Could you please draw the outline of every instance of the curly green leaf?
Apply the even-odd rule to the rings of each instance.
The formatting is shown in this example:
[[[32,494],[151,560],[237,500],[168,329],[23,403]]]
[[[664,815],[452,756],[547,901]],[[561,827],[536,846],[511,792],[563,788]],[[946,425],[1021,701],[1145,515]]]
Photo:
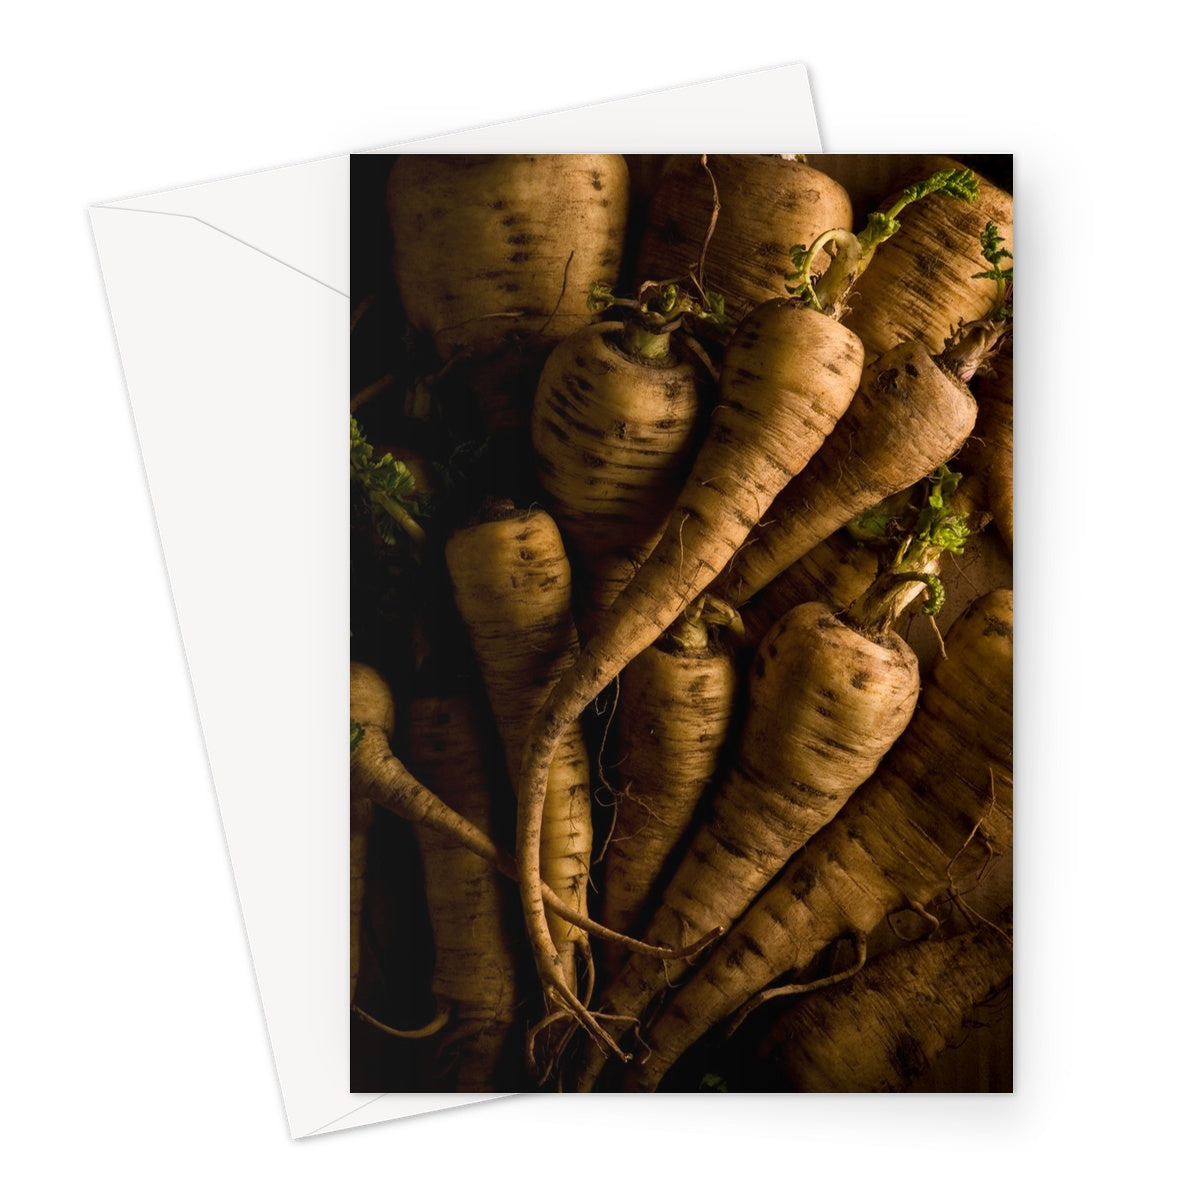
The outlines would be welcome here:
[[[899,231],[900,223],[895,218],[879,212],[873,212],[868,215],[865,229],[860,236],[860,241],[867,245],[875,246],[882,243]]]
[[[946,596],[945,588],[941,579],[935,574],[926,574],[916,576],[925,582],[929,594],[929,598],[922,607],[922,612],[928,616],[934,616],[940,611],[944,604]]]
[[[721,332],[732,332],[734,323],[726,312],[724,296],[719,293],[711,291],[704,291],[704,307],[697,315],[700,320]]]
[[[905,188],[886,213],[872,213],[868,215],[866,227],[859,237],[867,261],[876,248],[899,230],[898,215],[909,205],[933,195],[944,195],[949,198],[971,203],[978,201],[979,191],[978,179],[971,170],[964,168],[947,168]]]
[[[952,471],[947,464],[943,464],[930,478],[930,488],[927,503],[931,508],[940,509],[944,507],[946,501],[956,490],[963,477],[961,473]]]
[[[587,304],[589,312],[596,313],[601,312],[615,304],[616,298],[610,284],[602,281],[595,281],[589,289]]]
[[[1012,315],[1011,303],[1006,302],[1013,279],[1013,269],[1011,265],[1006,267],[1002,265],[1004,259],[1012,260],[1012,254],[1004,247],[997,225],[989,220],[980,236],[982,257],[989,265],[989,269],[974,274],[972,278],[994,280],[997,286],[997,301],[992,315],[995,320],[1004,320]]]
[[[895,216],[899,210],[909,204],[933,194],[944,194],[951,198],[973,203],[979,199],[978,179],[969,168],[948,168],[937,172],[926,179],[914,184],[903,190],[897,202],[889,212],[890,216]]]
[[[376,460],[373,449],[352,415],[350,434],[350,477],[361,490],[369,506],[374,526],[385,544],[394,545],[400,533],[420,546],[425,541],[425,531],[414,518],[419,502],[410,496],[416,486],[415,478],[407,466],[387,453]]]
[[[978,199],[978,181],[973,172],[964,168],[947,168],[906,188],[887,211],[869,213],[864,230],[856,235],[847,230],[829,230],[823,233],[809,246],[796,245],[790,251],[795,271],[786,274],[786,290],[803,304],[817,311],[827,312],[836,319],[855,282],[868,267],[877,248],[900,230],[899,214],[909,205],[931,195],[942,194],[954,199],[972,202]],[[817,253],[829,247],[830,262],[823,275],[813,278]]]
[[[962,515],[947,509],[947,500],[954,494],[963,474],[952,471],[947,465],[942,465],[930,479],[928,494],[924,505],[918,514],[910,547],[905,548],[905,562],[911,562],[930,549],[949,552],[954,555],[962,554],[971,533],[970,524]]]
[[[970,524],[957,514],[946,514],[931,526],[924,537],[925,545],[946,551],[953,555],[960,555],[964,552],[966,544],[971,535]]]
[[[856,541],[868,544],[882,544],[890,540],[895,528],[895,514],[883,505],[877,505],[851,521],[843,528]]]

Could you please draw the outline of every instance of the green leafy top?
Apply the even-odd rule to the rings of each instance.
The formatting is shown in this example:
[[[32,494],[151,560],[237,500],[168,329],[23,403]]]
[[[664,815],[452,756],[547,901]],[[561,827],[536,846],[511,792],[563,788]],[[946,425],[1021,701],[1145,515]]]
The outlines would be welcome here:
[[[852,285],[868,266],[877,248],[900,229],[899,215],[906,207],[929,196],[940,195],[970,203],[977,201],[979,193],[978,178],[967,168],[946,168],[904,189],[886,212],[869,213],[864,230],[856,235],[846,230],[831,230],[821,234],[810,246],[798,245],[791,247],[790,255],[796,270],[786,275],[786,290],[809,307],[830,313],[836,319]],[[817,253],[831,246],[837,251],[823,276],[814,277],[813,268]]]
[[[971,531],[968,523],[961,514],[948,507],[947,502],[957,489],[963,475],[952,471],[944,464],[931,478],[925,505],[918,514],[911,540],[905,547],[905,559],[911,559],[926,550],[935,549],[957,555],[962,555]]]
[[[1011,264],[1005,268],[1002,264],[1004,259],[1012,260],[1012,255],[1003,245],[998,228],[994,222],[989,220],[980,236],[983,257],[989,264],[988,270],[974,274],[971,278],[995,280],[997,287],[997,301],[992,315],[993,319],[1000,320],[1011,318],[1012,314],[1011,291],[1013,280],[1013,269]]]
[[[948,168],[904,189],[886,213],[874,212],[868,215],[866,229],[858,236],[865,249],[870,249],[891,237],[900,227],[896,218],[905,207],[926,197],[939,194],[968,203],[975,203],[979,197],[978,179],[970,169],[958,169]]]
[[[946,342],[937,360],[943,371],[965,385],[978,373],[987,369],[987,365],[1009,334],[1013,313],[1013,279],[1012,254],[1004,247],[997,225],[989,220],[980,235],[982,256],[989,265],[988,270],[975,273],[972,278],[993,280],[996,285],[996,297],[990,310],[978,319],[965,323],[960,319],[957,328]]]
[[[723,295],[709,290],[695,292],[677,281],[646,281],[640,286],[636,299],[617,297],[609,283],[597,281],[589,290],[588,308],[595,314],[614,307],[628,310],[625,327],[624,345],[627,352],[650,358],[662,357],[668,352],[669,335],[685,323],[706,325],[723,334],[731,333],[733,324],[726,313]]]
[[[848,619],[859,628],[881,630],[887,627],[911,600],[913,584],[920,585],[930,595],[922,611],[931,616],[939,611],[946,595],[936,571],[943,554],[962,555],[968,540],[987,518],[979,512],[974,495],[959,491],[964,476],[943,465],[925,481],[920,504],[914,503],[914,488],[882,502],[845,529],[857,540],[886,547],[880,559],[888,563],[871,586],[851,607]]]
[[[856,541],[885,548],[892,570],[906,569],[922,551],[934,548],[961,555],[970,532],[969,525],[960,513],[948,503],[955,494],[963,476],[943,465],[921,485],[922,495],[918,503],[918,488],[910,488],[875,505],[846,525],[845,529]]]
[[[388,453],[377,459],[373,457],[374,449],[361,430],[355,418],[351,416],[350,445],[350,461],[352,477],[368,492],[377,491],[400,498],[408,496],[415,489],[415,479],[408,467]]]
[[[352,481],[356,483],[368,505],[377,531],[382,541],[389,545],[395,545],[401,535],[419,547],[425,542],[425,531],[414,519],[423,509],[420,498],[413,496],[417,482],[408,467],[388,453],[378,458],[374,458],[374,448],[362,432],[355,418],[350,416],[350,472]]]
[[[901,531],[911,519],[911,505],[915,489],[910,488],[875,505],[847,523],[844,529],[854,541],[876,547],[893,549]]]

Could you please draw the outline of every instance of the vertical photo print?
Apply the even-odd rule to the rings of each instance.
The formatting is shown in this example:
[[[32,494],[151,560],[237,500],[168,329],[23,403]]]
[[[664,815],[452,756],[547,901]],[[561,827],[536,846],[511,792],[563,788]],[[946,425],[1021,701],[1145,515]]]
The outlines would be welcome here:
[[[350,1089],[397,1092],[643,1091],[1000,1092],[1012,1091],[1013,803],[1013,165],[1011,155],[409,155],[351,157]]]

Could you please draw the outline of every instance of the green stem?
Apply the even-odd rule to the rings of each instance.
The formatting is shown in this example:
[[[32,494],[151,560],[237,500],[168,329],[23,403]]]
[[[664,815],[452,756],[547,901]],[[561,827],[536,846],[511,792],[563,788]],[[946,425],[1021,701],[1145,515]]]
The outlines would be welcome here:
[[[820,235],[810,247],[796,246],[790,251],[798,270],[787,278],[801,281],[795,286],[787,288],[803,304],[840,320],[846,299],[857,278],[866,270],[877,248],[901,228],[897,217],[910,204],[927,196],[941,193],[953,198],[973,202],[978,198],[978,181],[971,171],[964,169],[947,169],[905,189],[885,213],[874,212],[868,215],[866,227],[858,236],[845,230],[830,230]],[[836,245],[838,253],[822,277],[815,284],[811,278],[814,256],[832,241]]]
[[[936,615],[943,605],[945,600],[945,589],[938,575],[931,571],[924,572],[918,571],[905,571],[896,573],[893,577],[897,584],[909,582],[918,584],[929,593],[929,599],[922,611],[927,615]]]
[[[860,237],[866,249],[871,250],[898,230],[898,215],[909,205],[928,196],[940,194],[973,203],[978,199],[978,178],[967,168],[948,168],[937,172],[926,179],[905,188],[885,214],[873,213],[869,215],[867,228]]]
[[[670,331],[646,329],[635,316],[625,322],[621,341],[622,349],[631,356],[641,358],[655,360],[665,359],[670,353]]]
[[[798,266],[801,283],[801,299],[807,294],[810,298],[810,306],[821,312],[835,306],[860,272],[861,246],[858,238],[852,232],[842,229],[834,229],[821,234],[806,251]],[[813,264],[817,254],[832,244],[837,252],[831,256],[830,265],[814,284],[811,277]]]
[[[991,517],[984,509],[981,485],[977,479],[961,480],[942,498],[945,481],[960,479],[943,468],[930,488],[930,501],[918,515],[914,531],[902,539],[891,563],[850,607],[845,618],[847,623],[864,632],[879,635],[886,631],[923,590],[931,594],[924,611],[934,616],[946,596],[938,573],[944,554],[961,554],[968,538],[978,532]]]
[[[924,556],[926,570],[913,569],[901,571],[887,570],[881,573],[867,590],[852,604],[845,617],[845,623],[865,633],[880,635],[893,626],[896,620],[922,590],[928,590],[931,594],[932,612],[928,606],[926,610],[931,615],[940,608],[945,596],[944,588],[936,572],[943,550],[939,547]]]
[[[424,545],[427,536],[425,531],[412,517],[403,505],[381,492],[374,491],[369,494],[373,502],[386,511],[396,523],[409,537],[416,545],[420,546]]]
[[[415,501],[409,498],[415,487],[415,477],[406,465],[395,460],[389,452],[375,460],[373,447],[367,440],[354,417],[350,418],[350,476],[362,490],[377,519],[381,516],[392,521],[417,547],[424,544],[425,532],[414,519],[413,512]],[[395,540],[390,529],[380,528],[380,533],[389,544]]]
[[[964,385],[988,363],[1012,328],[1013,266],[1005,267],[1003,261],[1012,259],[1011,253],[1004,248],[995,222],[989,220],[980,238],[983,257],[990,269],[975,274],[973,278],[994,280],[997,285],[997,299],[990,312],[977,320],[965,325],[961,322],[936,359],[942,370]]]

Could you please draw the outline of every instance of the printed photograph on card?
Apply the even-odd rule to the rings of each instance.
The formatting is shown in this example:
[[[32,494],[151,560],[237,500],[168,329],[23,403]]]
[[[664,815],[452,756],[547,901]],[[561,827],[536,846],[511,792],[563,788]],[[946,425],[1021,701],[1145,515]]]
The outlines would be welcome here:
[[[1008,1092],[1012,1091],[1013,817],[1013,165],[1011,155],[412,154],[351,156],[350,479],[350,1089],[355,1092]]]

